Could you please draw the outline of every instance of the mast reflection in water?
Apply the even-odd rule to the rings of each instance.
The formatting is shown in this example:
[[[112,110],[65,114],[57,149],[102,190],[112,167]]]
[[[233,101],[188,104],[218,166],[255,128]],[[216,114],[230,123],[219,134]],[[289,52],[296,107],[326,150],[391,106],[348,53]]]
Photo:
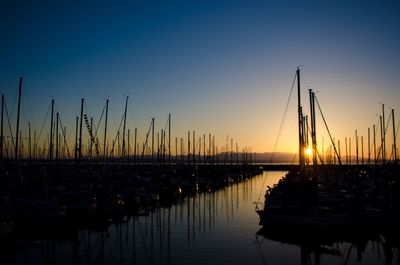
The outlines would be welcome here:
[[[308,238],[302,238],[301,244],[294,238],[280,237],[280,235],[256,233],[260,229],[258,216],[254,210],[254,202],[260,199],[263,203],[265,188],[276,183],[287,172],[264,172],[263,174],[213,193],[199,193],[167,208],[159,208],[144,215],[124,218],[121,222],[110,225],[105,231],[80,230],[76,239],[54,240],[1,242],[0,255],[0,264],[162,264],[304,264],[382,264],[399,263],[398,251],[379,239],[364,241],[362,245],[354,242],[335,243],[327,245],[304,244]]]

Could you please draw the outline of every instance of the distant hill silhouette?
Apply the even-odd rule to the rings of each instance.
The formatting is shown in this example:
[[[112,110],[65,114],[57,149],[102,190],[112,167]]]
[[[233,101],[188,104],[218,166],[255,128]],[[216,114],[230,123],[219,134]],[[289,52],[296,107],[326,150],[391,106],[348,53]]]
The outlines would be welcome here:
[[[297,163],[297,154],[295,153],[280,152],[276,153],[267,152],[263,153],[256,153],[256,155],[255,162],[266,163]]]
[[[265,152],[263,153],[252,153],[252,161],[258,163],[286,163],[288,164],[297,163],[297,154],[293,153],[283,152],[278,152],[274,153],[270,152]],[[223,160],[224,159],[229,160],[231,153],[222,152],[224,153],[219,153],[217,156],[218,158]],[[239,157],[239,159],[242,159],[244,155],[243,153],[239,153],[237,154],[233,154]],[[248,158],[249,160],[250,158],[250,154],[247,154]]]

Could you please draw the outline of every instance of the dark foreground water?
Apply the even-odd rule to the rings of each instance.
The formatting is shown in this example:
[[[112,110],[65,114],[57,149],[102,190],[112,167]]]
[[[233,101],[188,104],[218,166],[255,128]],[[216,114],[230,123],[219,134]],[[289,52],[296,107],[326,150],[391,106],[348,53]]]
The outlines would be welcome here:
[[[104,231],[79,231],[77,238],[71,240],[19,241],[2,245],[0,251],[0,264],[191,264],[211,265],[256,264],[399,264],[399,249],[386,248],[383,240],[369,241],[362,246],[348,242],[343,242],[321,247],[317,251],[292,244],[272,240],[256,234],[260,229],[254,203],[260,196],[262,203],[266,185],[273,186],[286,172],[264,172],[263,174],[213,193],[200,193],[168,208],[160,208],[146,215],[127,218],[120,223],[111,225]]]

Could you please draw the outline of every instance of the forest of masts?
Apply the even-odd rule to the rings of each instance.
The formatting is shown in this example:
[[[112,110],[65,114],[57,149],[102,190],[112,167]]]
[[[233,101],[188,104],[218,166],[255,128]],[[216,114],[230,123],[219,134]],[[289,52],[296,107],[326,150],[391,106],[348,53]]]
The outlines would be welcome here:
[[[134,163],[187,163],[191,164],[200,163],[209,164],[224,163],[230,163],[234,164],[260,162],[274,162],[272,161],[260,161],[250,147],[239,148],[239,144],[232,139],[226,138],[225,146],[220,147],[216,144],[215,136],[210,133],[196,136],[196,131],[189,131],[186,137],[172,137],[171,130],[171,114],[169,114],[164,128],[159,131],[155,132],[155,118],[151,119],[149,127],[144,138],[140,142],[138,128],[131,129],[127,127],[127,110],[129,97],[126,96],[124,111],[117,132],[111,137],[108,131],[108,114],[109,98],[106,101],[96,125],[94,118],[84,112],[85,98],[81,99],[80,115],[75,117],[75,136],[67,135],[67,127],[63,125],[62,118],[59,112],[54,113],[55,99],[51,100],[50,106],[39,133],[31,128],[31,124],[28,120],[25,135],[20,127],[20,115],[23,80],[20,76],[18,92],[17,116],[15,125],[11,123],[4,94],[1,96],[0,161],[45,161],[51,163],[55,161],[74,162],[89,161],[93,162]],[[389,109],[389,117],[385,118],[385,105],[382,103],[382,112],[377,123],[366,129],[367,136],[361,135],[356,129],[353,137],[345,137],[344,141],[336,140],[332,138],[328,129],[330,144],[325,150],[322,138],[322,147],[319,151],[316,145],[315,116],[315,106],[320,107],[314,93],[309,89],[310,101],[310,126],[308,120],[308,115],[301,115],[298,122],[302,125],[302,151],[305,164],[360,164],[365,165],[384,164],[391,161],[397,164],[398,154],[396,142],[400,121],[396,125],[394,109]],[[392,139],[387,139],[391,128]],[[324,123],[325,119],[321,113]],[[45,130],[47,135],[43,136]]]
[[[1,162],[43,162],[50,163],[59,161],[79,163],[84,162],[109,163],[131,163],[194,164],[198,163],[209,164],[223,163],[242,164],[252,163],[255,158],[251,148],[246,146],[239,151],[239,144],[232,139],[227,137],[225,146],[220,147],[216,144],[215,136],[210,133],[196,136],[196,131],[188,131],[187,137],[172,137],[171,130],[171,114],[169,114],[164,128],[159,131],[155,131],[155,118],[151,119],[149,127],[146,131],[144,139],[140,140],[138,128],[131,129],[127,127],[127,112],[129,96],[126,96],[124,111],[116,135],[110,135],[108,121],[109,100],[107,98],[99,119],[95,123],[95,119],[84,112],[85,98],[81,99],[80,115],[75,117],[74,135],[67,135],[67,129],[59,112],[54,113],[55,105],[55,99],[52,100],[39,132],[31,129],[31,124],[28,120],[24,131],[20,126],[20,116],[23,85],[23,78],[20,76],[18,91],[17,116],[15,125],[10,120],[4,93],[1,98],[0,158]]]
[[[393,108],[389,109],[389,117],[385,119],[385,105],[382,103],[382,112],[377,123],[372,125],[372,131],[370,126],[366,129],[367,137],[360,135],[359,131],[355,130],[354,137],[344,137],[344,143],[332,137],[321,109],[315,94],[311,89],[309,89],[310,107],[310,126],[308,120],[308,115],[303,115],[303,110],[301,104],[299,104],[299,142],[300,149],[299,153],[304,155],[299,157],[300,165],[311,164],[315,165],[319,164],[374,165],[392,163],[397,164],[398,158],[398,153],[396,141],[400,120],[396,124],[395,119],[395,112]],[[324,150],[324,138],[322,138],[322,148],[318,151],[316,139],[316,123],[315,118],[316,106],[319,110],[324,124],[328,132],[330,144],[326,150]],[[390,139],[388,137],[390,128],[392,131]],[[308,139],[311,138],[311,143]]]

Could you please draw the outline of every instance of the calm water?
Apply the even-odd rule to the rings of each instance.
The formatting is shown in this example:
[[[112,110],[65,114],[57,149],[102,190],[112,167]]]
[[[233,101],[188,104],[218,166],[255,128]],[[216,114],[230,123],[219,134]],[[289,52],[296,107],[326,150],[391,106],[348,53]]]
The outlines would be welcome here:
[[[2,247],[0,254],[0,264],[161,264],[222,264],[333,264],[392,264],[399,264],[399,254],[397,249],[390,249],[394,257],[390,260],[385,258],[385,251],[381,243],[369,241],[362,249],[349,243],[336,244],[324,247],[325,251],[321,251],[318,259],[313,251],[306,251],[298,246],[274,241],[255,234],[260,229],[254,203],[260,197],[263,202],[264,191],[267,185],[271,186],[279,180],[286,172],[265,172],[241,184],[236,184],[214,193],[204,193],[188,198],[169,208],[160,208],[145,216],[132,217],[118,224],[111,225],[107,230],[102,232],[88,231],[80,231],[77,240],[33,241],[18,241],[15,246]]]

